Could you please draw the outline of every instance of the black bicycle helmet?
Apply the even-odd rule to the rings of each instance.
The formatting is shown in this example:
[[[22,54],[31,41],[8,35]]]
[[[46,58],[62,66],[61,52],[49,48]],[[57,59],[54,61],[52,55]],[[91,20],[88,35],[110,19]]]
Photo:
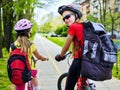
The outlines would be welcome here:
[[[79,9],[72,5],[63,5],[59,7],[58,10],[58,12],[61,16],[63,12],[67,10],[71,11],[77,14],[79,19],[80,18],[82,17],[82,14]]]

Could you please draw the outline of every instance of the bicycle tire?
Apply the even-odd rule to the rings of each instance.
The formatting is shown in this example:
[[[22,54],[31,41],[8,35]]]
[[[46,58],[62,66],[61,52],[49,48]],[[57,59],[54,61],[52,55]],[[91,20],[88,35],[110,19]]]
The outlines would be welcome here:
[[[62,82],[65,77],[67,77],[68,73],[63,73],[58,79],[57,85],[58,89],[58,90],[62,90]]]

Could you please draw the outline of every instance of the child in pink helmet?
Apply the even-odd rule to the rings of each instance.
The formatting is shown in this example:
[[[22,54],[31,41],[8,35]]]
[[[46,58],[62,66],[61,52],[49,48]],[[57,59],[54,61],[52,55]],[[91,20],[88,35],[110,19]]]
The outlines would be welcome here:
[[[37,75],[37,70],[33,60],[32,59],[33,55],[38,59],[36,60],[40,60],[44,61],[49,59],[48,58],[44,56],[43,56],[40,54],[39,53],[37,49],[35,44],[29,40],[31,28],[32,28],[32,23],[27,19],[23,19],[19,20],[16,24],[14,28],[17,33],[17,38],[14,42],[14,46],[15,44],[16,48],[21,48],[21,52],[25,51],[26,52],[28,53],[28,57],[32,72],[32,83],[34,84],[35,90],[40,90],[40,87],[39,87],[36,75]],[[25,84],[24,84],[20,86],[16,85],[16,90],[25,90]],[[12,50],[10,47],[10,51]]]

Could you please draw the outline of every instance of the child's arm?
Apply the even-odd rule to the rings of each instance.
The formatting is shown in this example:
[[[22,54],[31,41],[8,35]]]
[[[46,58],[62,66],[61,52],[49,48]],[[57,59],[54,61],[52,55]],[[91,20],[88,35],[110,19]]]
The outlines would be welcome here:
[[[40,55],[40,54],[37,50],[37,48],[34,52],[34,56],[39,60],[46,61],[44,60],[48,60],[48,58],[44,56]]]

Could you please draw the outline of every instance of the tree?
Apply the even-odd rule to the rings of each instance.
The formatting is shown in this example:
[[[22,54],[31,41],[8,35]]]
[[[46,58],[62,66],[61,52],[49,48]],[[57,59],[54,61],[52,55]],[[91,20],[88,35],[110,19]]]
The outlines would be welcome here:
[[[2,13],[1,12],[1,7],[0,10],[0,58],[3,57],[2,52],[2,27],[1,20],[2,22],[1,17]]]
[[[110,6],[113,6],[110,4],[114,4],[111,2],[109,2],[113,0],[111,0],[97,0],[95,1],[99,3],[98,7],[96,7],[97,11],[99,8],[99,13],[100,17],[98,18],[100,18],[100,22],[108,29],[112,31],[112,35],[113,33],[113,29],[114,31],[116,27],[114,27],[118,25],[118,23],[116,23],[120,21],[116,21],[120,18],[120,15],[117,14],[119,13],[115,11],[116,9],[116,5],[115,6],[110,8]],[[92,4],[93,6],[97,4]],[[115,4],[117,3],[114,3]],[[112,10],[113,9],[115,10]]]
[[[67,32],[68,28],[67,26],[63,24],[64,25],[59,26],[55,31],[55,33],[63,36],[67,36]]]
[[[14,23],[17,23],[15,22],[22,18],[24,18],[31,19],[33,15],[34,5],[33,5],[35,1],[36,0],[8,0],[12,2],[7,3],[3,8],[3,20],[4,30],[4,34],[5,38],[4,36],[6,43],[5,41],[5,46],[8,51],[9,51],[9,47],[11,42],[13,42],[13,38],[12,34]]]
[[[113,30],[115,30],[115,25],[116,19],[117,21],[120,17],[120,15],[116,14],[116,12],[112,12],[111,8],[109,8],[110,12],[111,21],[112,23],[111,24],[112,28],[111,26],[111,33],[113,37]]]
[[[7,3],[11,2],[13,0],[0,0],[0,58],[4,57],[3,56],[2,51],[2,46],[4,42],[3,43],[3,38],[1,37],[3,37],[2,33],[3,29],[2,25],[3,26],[2,22],[3,23],[2,15],[2,11],[3,7],[7,5]]]
[[[99,5],[99,6],[95,8],[97,9],[99,9],[99,13],[100,17],[98,18],[100,18],[100,22],[105,26],[106,26],[106,21],[105,23],[106,19],[107,9],[108,4],[108,0],[95,0],[98,1]],[[95,5],[97,4],[93,4],[93,6]],[[99,7],[100,8],[98,8],[98,7]]]
[[[44,33],[48,33],[48,32],[52,31],[52,26],[50,22],[48,22],[44,23],[44,24],[40,26],[40,32]]]
[[[35,6],[36,2],[38,7],[39,3],[38,5],[37,0],[0,0],[0,43],[1,41],[0,46],[0,57],[2,57],[2,49],[4,46],[7,50],[8,51],[9,51],[9,47],[15,36],[14,37],[12,30],[13,32],[13,27],[16,22],[17,21],[22,18],[26,18],[31,19],[33,15],[33,11]],[[3,39],[6,42],[2,42]],[[1,32],[3,31],[4,33]]]
[[[88,21],[99,22],[100,22],[100,20],[92,15],[91,13],[90,15],[89,15],[86,17]]]
[[[13,6],[14,4],[14,13],[17,21],[18,20],[22,18],[32,19],[30,18],[33,16],[34,4],[35,0],[15,0]]]
[[[13,26],[13,22],[14,18],[13,17],[13,13],[14,11],[12,7],[13,7],[13,3],[12,0],[9,0],[12,2],[7,3],[3,8],[3,19],[4,33],[4,37],[5,43],[4,41],[5,45],[6,48],[8,52],[9,50],[10,45],[13,40],[12,34]]]

